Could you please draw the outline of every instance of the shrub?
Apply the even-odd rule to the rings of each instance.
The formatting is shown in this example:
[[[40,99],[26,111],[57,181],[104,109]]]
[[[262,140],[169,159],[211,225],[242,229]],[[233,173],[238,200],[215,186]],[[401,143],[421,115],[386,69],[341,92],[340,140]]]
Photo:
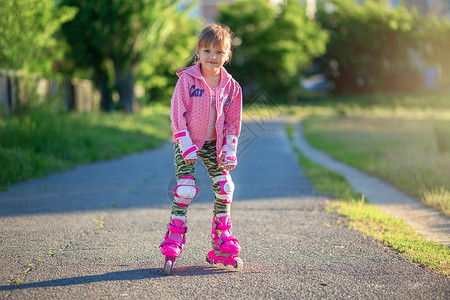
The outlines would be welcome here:
[[[450,20],[441,20],[429,17],[424,20],[420,38],[422,39],[423,53],[428,62],[438,67],[441,72],[442,78],[441,86],[450,86]]]
[[[353,0],[330,0],[334,7],[323,6],[318,9],[317,17],[319,22],[330,34],[330,40],[327,46],[327,54],[320,59],[321,71],[325,73],[329,79],[335,83],[336,92],[341,93],[375,92],[384,91],[390,92],[411,91],[421,86],[421,76],[418,70],[411,65],[410,49],[419,49],[419,33],[420,19],[417,11],[410,12],[402,5],[395,9],[389,9],[382,3],[374,1],[368,1],[363,5],[359,5]]]
[[[243,85],[245,95],[253,96],[262,90],[270,94],[272,98],[278,100],[288,98],[295,99],[299,90],[302,73],[311,63],[314,58],[324,54],[328,36],[314,21],[307,19],[304,7],[294,0],[287,1],[279,6],[275,6],[264,0],[253,0],[249,1],[237,0],[231,5],[227,4],[220,7],[220,14],[219,21],[228,25],[235,33],[234,43],[235,47],[231,64],[228,68],[236,79]]]

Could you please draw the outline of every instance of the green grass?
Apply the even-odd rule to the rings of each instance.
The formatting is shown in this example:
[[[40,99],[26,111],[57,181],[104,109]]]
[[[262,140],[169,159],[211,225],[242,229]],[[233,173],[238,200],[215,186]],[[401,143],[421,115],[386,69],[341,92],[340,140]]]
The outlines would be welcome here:
[[[362,194],[353,192],[349,187],[345,178],[337,173],[329,171],[326,168],[314,163],[305,156],[302,153],[297,147],[293,147],[298,157],[298,161],[308,178],[314,183],[316,190],[322,194],[326,194],[341,199],[345,200],[357,198],[361,198]],[[286,124],[286,128],[287,134],[291,142],[293,141],[294,127],[290,124]]]
[[[298,160],[306,175],[314,185],[318,193],[331,194],[337,199],[329,210],[348,217],[348,227],[359,230],[373,236],[379,240],[385,245],[397,250],[412,262],[418,263],[426,267],[446,274],[450,274],[450,248],[443,246],[436,242],[427,240],[415,231],[401,219],[394,218],[384,213],[379,209],[367,202],[364,196],[354,192],[344,177],[312,162],[307,158],[295,147],[294,148],[298,155]],[[288,136],[292,139],[294,128],[289,123],[286,127]]]
[[[336,98],[320,98],[307,100],[301,106],[279,107],[293,122],[303,120],[305,135],[311,144],[339,160],[375,175],[425,204],[435,208],[450,217],[450,92],[437,94],[395,95],[379,95]]]
[[[354,116],[339,116],[319,117],[308,117],[303,121],[305,134],[311,144],[343,162],[375,175],[390,183],[411,196],[435,208],[443,211],[446,215],[450,216],[450,146],[450,120],[373,118]]]
[[[372,205],[368,204],[363,201],[341,201],[332,208],[338,213],[348,217],[350,220],[349,226],[373,236],[379,240],[385,245],[397,250],[407,257],[410,261],[418,263],[426,267],[446,274],[450,274],[450,248],[444,246],[436,242],[428,240],[418,233],[402,220],[394,218],[384,213],[379,209]]]
[[[169,108],[161,105],[152,105],[134,114],[112,113],[108,114],[99,112],[79,113],[68,113],[56,114],[44,109],[36,109],[22,117],[8,117],[0,120],[0,189],[7,190],[8,185],[14,183],[41,176],[57,171],[61,171],[78,165],[96,161],[115,158],[123,155],[156,147],[171,137],[170,131]]]
[[[450,92],[445,93],[433,94],[397,95],[373,95],[331,98],[329,97],[316,98],[303,100],[302,105],[284,106],[279,106],[277,110],[282,110],[286,115],[296,119],[314,116],[323,117],[337,116],[344,117],[356,117],[372,119],[375,118],[386,118],[402,120],[450,120]]]
[[[353,110],[367,110],[385,112],[390,111],[401,115],[403,110],[412,111],[416,111],[422,115],[429,113],[429,111],[436,111],[448,110],[450,107],[450,92],[442,92],[428,93],[402,94],[387,94],[360,95],[336,97],[320,97],[305,99],[302,101],[306,106],[335,107],[340,111],[344,113]]]

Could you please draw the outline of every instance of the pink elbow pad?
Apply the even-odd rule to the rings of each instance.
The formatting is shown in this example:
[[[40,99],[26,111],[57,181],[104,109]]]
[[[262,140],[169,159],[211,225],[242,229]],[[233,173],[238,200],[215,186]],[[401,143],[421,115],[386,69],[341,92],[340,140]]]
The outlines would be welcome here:
[[[183,158],[184,159],[197,159],[197,151],[198,149],[196,145],[194,145],[187,130],[183,130],[174,134],[174,137],[180,147]]]

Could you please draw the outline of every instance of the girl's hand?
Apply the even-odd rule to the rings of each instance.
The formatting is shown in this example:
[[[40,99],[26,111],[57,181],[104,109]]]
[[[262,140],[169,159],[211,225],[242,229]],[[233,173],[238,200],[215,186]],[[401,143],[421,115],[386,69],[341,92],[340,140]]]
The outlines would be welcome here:
[[[196,159],[186,159],[185,162],[187,164],[192,164],[196,162],[198,160]]]
[[[223,164],[227,161],[226,160],[225,154],[222,154],[219,162],[219,165],[223,170],[228,171],[229,171],[235,168],[236,165],[225,165]]]
[[[226,170],[224,171],[229,171],[235,168],[235,165],[229,165],[225,166],[222,166],[222,169]]]

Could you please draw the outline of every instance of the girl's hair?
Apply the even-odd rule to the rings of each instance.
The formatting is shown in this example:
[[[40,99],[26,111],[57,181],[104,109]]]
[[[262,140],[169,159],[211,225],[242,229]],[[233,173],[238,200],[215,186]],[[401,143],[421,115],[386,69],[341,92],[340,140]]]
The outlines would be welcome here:
[[[193,64],[199,63],[198,62],[197,54],[200,48],[208,46],[212,43],[214,47],[224,47],[228,46],[229,51],[231,52],[232,40],[233,34],[228,26],[218,23],[212,23],[214,24],[204,25],[205,27],[200,34],[198,38],[196,48],[186,60],[190,60],[194,57]],[[228,63],[231,59],[231,53],[227,61]]]

